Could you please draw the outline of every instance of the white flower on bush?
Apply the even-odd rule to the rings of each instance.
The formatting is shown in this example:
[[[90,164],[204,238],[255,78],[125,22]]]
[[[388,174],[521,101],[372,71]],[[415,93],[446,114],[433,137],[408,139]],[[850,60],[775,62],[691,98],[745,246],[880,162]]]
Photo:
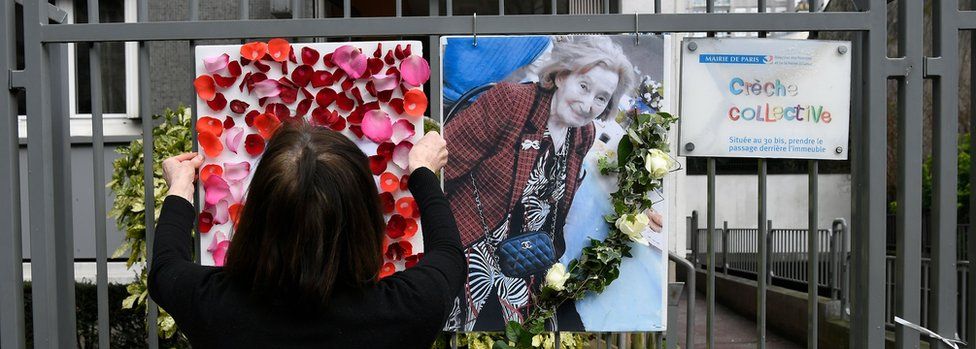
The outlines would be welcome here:
[[[627,214],[620,217],[616,220],[615,225],[620,231],[626,235],[633,241],[646,246],[650,244],[649,243],[642,233],[650,223],[649,217],[645,214],[641,213],[635,214]]]
[[[653,179],[661,179],[669,172],[672,165],[672,160],[668,154],[658,149],[651,149],[645,158],[645,168]]]
[[[548,270],[545,279],[545,286],[550,288],[556,291],[560,291],[564,290],[564,283],[568,280],[570,275],[567,271],[566,267],[561,263],[556,263]]]

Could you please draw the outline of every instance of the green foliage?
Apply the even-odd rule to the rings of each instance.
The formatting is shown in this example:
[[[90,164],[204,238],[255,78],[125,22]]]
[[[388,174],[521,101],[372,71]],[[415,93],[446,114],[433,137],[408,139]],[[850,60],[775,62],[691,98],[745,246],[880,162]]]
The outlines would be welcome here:
[[[145,265],[146,255],[146,226],[143,143],[141,139],[136,139],[128,145],[115,149],[120,156],[113,163],[114,170],[111,181],[107,185],[115,195],[115,201],[109,215],[115,218],[118,229],[124,233],[121,245],[113,254],[114,259],[128,254],[126,265],[131,269],[134,264]],[[152,116],[156,126],[153,129],[153,168],[152,181],[154,197],[154,217],[158,218],[167,189],[162,173],[161,163],[163,159],[189,151],[192,147],[191,116],[188,108],[182,106],[175,110],[167,109],[160,115]],[[139,276],[138,280],[127,286],[128,296],[122,302],[122,306],[127,309],[145,309],[148,292],[146,284],[147,273],[144,268]],[[159,333],[163,338],[171,338],[177,329],[174,320],[161,308],[157,322]]]
[[[970,133],[965,133],[958,136],[957,167],[957,185],[956,192],[957,212],[960,222],[969,222],[969,198],[971,194],[970,173],[971,156],[970,153]],[[934,166],[932,157],[927,157],[924,162],[922,169],[922,205],[923,209],[931,209],[933,201]],[[897,212],[897,201],[893,201],[889,203],[889,208],[892,213]]]
[[[590,293],[599,294],[619,276],[619,267],[624,257],[631,257],[630,246],[631,239],[613,224],[618,217],[629,214],[641,214],[653,204],[647,194],[662,187],[662,180],[653,178],[645,168],[645,159],[652,149],[669,152],[667,133],[678,118],[667,113],[624,113],[627,135],[619,142],[615,163],[610,153],[598,162],[602,175],[617,174],[618,190],[610,195],[615,213],[603,217],[610,225],[608,236],[604,241],[591,239],[589,246],[583,248],[581,255],[568,266],[569,278],[564,285],[564,289],[558,291],[545,286],[536,299],[525,322],[521,324],[514,321],[508,323],[504,339],[497,340],[493,348],[528,348],[537,347],[538,341],[532,341],[544,331],[546,320],[554,316],[559,305],[566,301],[578,300]]]

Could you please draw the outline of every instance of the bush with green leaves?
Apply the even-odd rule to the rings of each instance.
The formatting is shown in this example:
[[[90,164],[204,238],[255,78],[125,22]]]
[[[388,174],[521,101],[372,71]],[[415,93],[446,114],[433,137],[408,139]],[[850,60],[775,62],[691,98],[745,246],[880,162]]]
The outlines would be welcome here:
[[[135,265],[145,265],[146,257],[146,213],[143,144],[142,138],[133,141],[127,146],[118,147],[116,151],[120,156],[113,163],[114,170],[112,179],[107,185],[115,195],[115,201],[109,215],[115,218],[118,229],[124,234],[121,246],[113,253],[113,258],[118,258],[128,254],[126,265],[130,269]],[[189,108],[181,106],[175,110],[167,109],[161,115],[153,115],[153,168],[152,181],[154,197],[154,217],[158,218],[167,187],[162,175],[161,163],[163,159],[189,151],[192,147],[191,113]],[[137,280],[127,286],[129,296],[122,301],[122,307],[127,308],[146,309],[147,287],[147,270],[143,267]],[[170,338],[177,332],[174,320],[161,308],[157,322],[160,337]]]

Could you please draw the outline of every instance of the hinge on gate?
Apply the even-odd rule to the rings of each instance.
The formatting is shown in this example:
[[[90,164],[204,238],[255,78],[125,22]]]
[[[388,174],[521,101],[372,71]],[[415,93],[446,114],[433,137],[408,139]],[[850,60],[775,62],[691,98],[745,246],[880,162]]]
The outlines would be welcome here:
[[[25,88],[26,84],[26,75],[23,70],[8,70],[8,89],[10,90],[21,89]]]
[[[923,61],[923,71],[924,77],[940,77],[944,74],[944,70],[942,57],[925,57]]]

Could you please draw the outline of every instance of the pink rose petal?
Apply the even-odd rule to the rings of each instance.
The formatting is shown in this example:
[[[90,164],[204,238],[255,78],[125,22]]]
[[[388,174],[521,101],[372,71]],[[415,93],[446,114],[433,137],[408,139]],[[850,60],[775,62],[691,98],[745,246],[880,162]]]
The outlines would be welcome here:
[[[363,134],[368,138],[377,143],[382,143],[390,139],[393,132],[389,117],[387,113],[380,110],[371,110],[366,112],[361,125]]]
[[[409,139],[415,135],[415,127],[410,121],[405,119],[402,119],[395,122],[392,126],[392,135],[390,141],[396,144],[398,144],[405,139]]]
[[[220,267],[224,266],[227,251],[229,247],[230,242],[224,234],[223,232],[218,232],[214,237],[210,245],[207,250],[211,253],[214,261],[214,265]]]
[[[207,209],[213,216],[214,223],[219,224],[225,224],[230,218],[228,209],[230,204],[225,200],[221,200],[214,206],[209,206]]]
[[[365,72],[367,68],[367,57],[358,49],[349,45],[344,45],[335,50],[332,56],[332,59],[346,74],[355,79],[360,78]]]
[[[399,68],[403,81],[412,86],[421,86],[430,78],[430,68],[428,62],[421,57],[412,55],[401,61]]]
[[[373,85],[376,91],[387,91],[395,89],[399,83],[399,75],[395,74],[378,74],[372,76]]]
[[[279,85],[278,81],[272,79],[268,79],[254,84],[254,91],[258,98],[275,97],[279,95],[280,93]]]
[[[396,165],[402,169],[406,170],[408,165],[409,153],[413,146],[413,144],[409,142],[405,141],[400,143],[395,146],[393,153],[393,161]]]
[[[241,127],[232,127],[225,132],[225,141],[227,145],[227,149],[236,154],[237,153],[243,139],[244,133],[244,129]]]
[[[210,175],[204,183],[205,197],[205,201],[207,205],[216,205],[221,200],[227,197],[230,193],[230,188],[227,182],[219,175]]]
[[[243,161],[236,163],[224,163],[224,177],[228,180],[232,182],[238,182],[242,180],[248,176],[250,172],[251,166],[250,162]]]
[[[233,182],[229,184],[229,189],[231,197],[235,202],[242,202],[245,191],[244,182],[239,180],[238,182]]]
[[[204,59],[204,64],[207,71],[212,74],[225,68],[228,66],[229,59],[229,55],[225,53],[221,55],[207,58]]]

